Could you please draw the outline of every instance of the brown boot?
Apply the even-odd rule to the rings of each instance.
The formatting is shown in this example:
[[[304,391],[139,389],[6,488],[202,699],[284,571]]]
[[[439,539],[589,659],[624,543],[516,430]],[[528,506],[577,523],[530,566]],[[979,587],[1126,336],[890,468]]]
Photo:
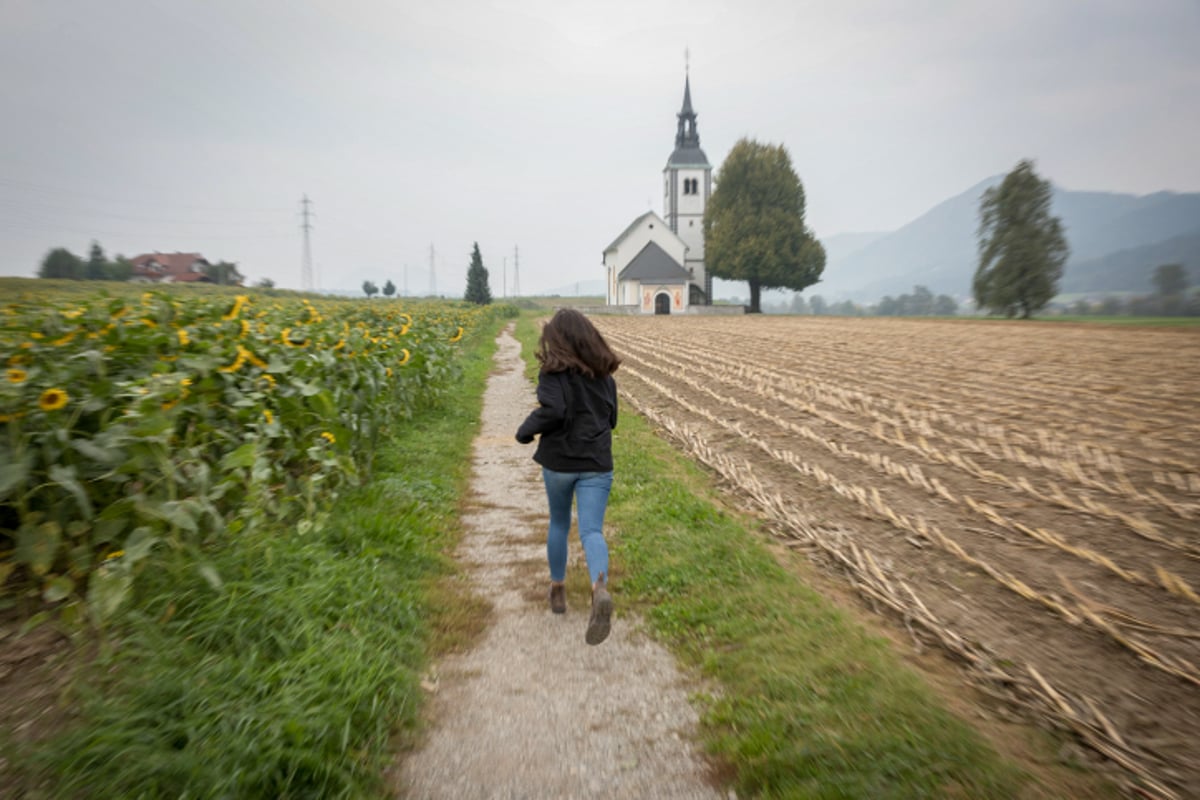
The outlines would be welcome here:
[[[562,614],[566,612],[565,587],[563,583],[552,582],[549,593],[549,601],[552,612],[556,614]]]
[[[593,587],[591,613],[585,637],[586,644],[597,645],[603,642],[609,635],[611,624],[611,616],[613,608],[613,601],[606,589],[605,579],[602,575]]]

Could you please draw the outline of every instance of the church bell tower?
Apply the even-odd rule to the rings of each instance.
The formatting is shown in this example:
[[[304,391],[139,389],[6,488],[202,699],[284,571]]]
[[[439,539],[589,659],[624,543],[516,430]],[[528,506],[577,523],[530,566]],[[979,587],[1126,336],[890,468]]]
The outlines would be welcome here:
[[[674,148],[664,169],[664,218],[669,226],[688,246],[684,267],[692,275],[693,281],[689,304],[711,305],[712,281],[705,268],[703,218],[707,202],[712,190],[712,168],[700,144],[696,121],[697,115],[693,109],[690,92],[690,75],[685,74],[685,85],[682,108],[677,114],[677,128]]]

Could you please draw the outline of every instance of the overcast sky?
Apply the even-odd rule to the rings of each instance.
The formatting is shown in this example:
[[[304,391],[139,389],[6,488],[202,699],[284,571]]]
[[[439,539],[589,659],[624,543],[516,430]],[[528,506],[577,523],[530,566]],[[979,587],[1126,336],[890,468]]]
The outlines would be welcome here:
[[[682,99],[686,48],[701,145],[716,168],[740,136],[786,145],[806,189],[808,222],[818,236],[896,229],[945,199],[1032,157],[1041,175],[1066,188],[1143,193],[1200,189],[1200,0],[845,0],[637,2],[330,0],[0,0],[0,274],[33,275],[46,251],[62,245],[83,256],[95,238],[110,255],[179,250],[237,263],[253,282],[266,277],[285,287],[301,287],[301,196],[313,200],[312,254],[320,287],[357,290],[366,278],[420,294],[430,290],[430,247],[437,292],[461,297],[473,241],[480,245],[495,297],[513,293],[514,247],[519,247],[519,290],[527,295],[604,277],[600,253],[633,218],[650,208],[662,214],[661,181]]]

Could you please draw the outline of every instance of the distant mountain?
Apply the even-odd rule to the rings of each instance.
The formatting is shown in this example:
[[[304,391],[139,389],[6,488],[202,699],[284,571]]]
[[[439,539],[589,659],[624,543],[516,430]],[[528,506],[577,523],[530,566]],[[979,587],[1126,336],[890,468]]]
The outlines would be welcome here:
[[[852,232],[831,235],[821,240],[826,253],[827,261],[843,259],[860,250],[889,234],[889,232]]]
[[[1144,196],[1112,193],[1071,191],[1054,187],[1051,211],[1062,220],[1071,251],[1061,288],[1065,292],[1150,291],[1149,277],[1159,264],[1180,262],[1190,267],[1200,262],[1200,193],[1161,192]],[[910,293],[915,285],[924,285],[937,295],[943,293],[962,298],[969,296],[978,256],[977,237],[980,198],[985,190],[1003,180],[996,175],[941,203],[897,231],[885,235],[863,234],[865,240],[846,239],[842,242],[835,236],[827,238],[827,262],[822,282],[808,290],[808,295],[819,294],[829,300],[851,299],[860,302],[874,302],[884,296]],[[866,241],[862,246],[850,247],[855,241]]]
[[[1094,259],[1073,263],[1064,276],[1060,289],[1065,294],[1117,292],[1149,293],[1154,291],[1153,276],[1158,265],[1181,263],[1189,274],[1191,286],[1200,284],[1200,232],[1176,237],[1150,245],[1122,250]]]

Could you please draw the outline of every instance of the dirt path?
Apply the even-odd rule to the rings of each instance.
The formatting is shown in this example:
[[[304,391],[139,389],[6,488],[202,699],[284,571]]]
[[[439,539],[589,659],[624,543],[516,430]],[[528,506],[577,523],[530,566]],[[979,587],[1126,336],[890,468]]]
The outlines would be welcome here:
[[[614,595],[617,610],[610,639],[595,648],[583,643],[588,611],[586,588],[569,593],[567,615],[552,615],[546,602],[545,499],[538,466],[530,459],[534,448],[516,444],[513,433],[535,403],[532,384],[524,377],[519,345],[509,328],[502,332],[486,394],[480,432],[474,444],[473,503],[464,518],[465,534],[457,557],[467,566],[476,589],[494,604],[494,622],[473,651],[448,658],[437,667],[437,688],[431,700],[433,727],[421,749],[407,757],[397,773],[396,789],[399,796],[417,798],[579,798],[591,797],[720,798],[726,795],[711,785],[706,766],[692,742],[698,716],[687,700],[687,688],[670,655],[638,631],[639,621],[621,608],[618,575]],[[577,537],[573,531],[568,581],[585,569]]]

